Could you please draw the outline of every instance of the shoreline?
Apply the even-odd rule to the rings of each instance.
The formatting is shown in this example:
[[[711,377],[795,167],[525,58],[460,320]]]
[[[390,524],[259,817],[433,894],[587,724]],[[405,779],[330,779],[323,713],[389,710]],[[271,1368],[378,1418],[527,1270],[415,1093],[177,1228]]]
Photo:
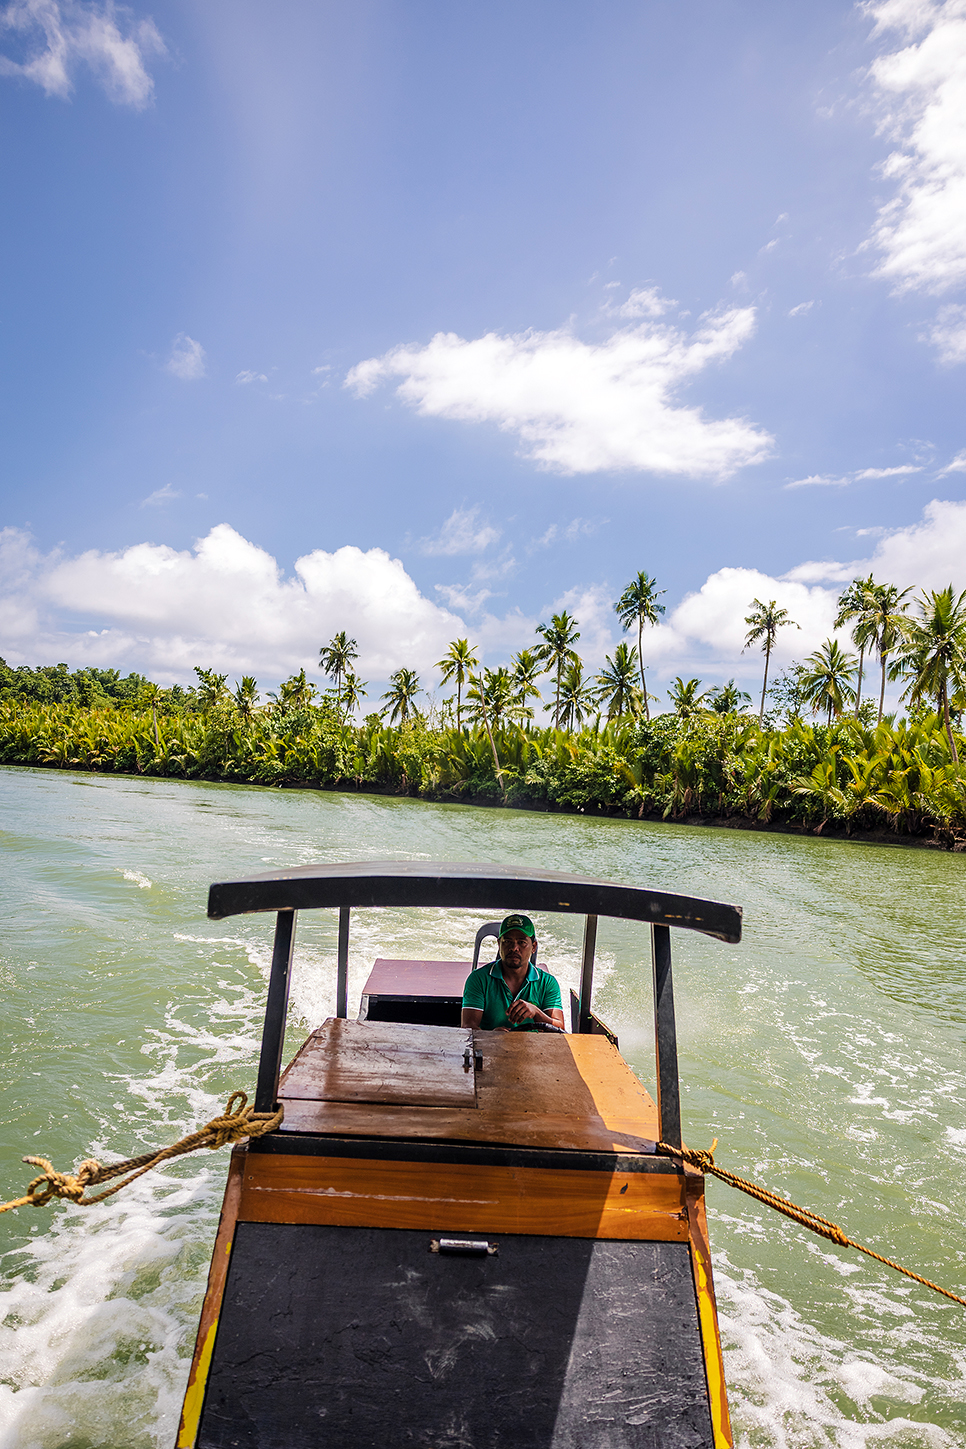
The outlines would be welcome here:
[[[34,770],[95,777],[158,781],[177,784],[212,784],[266,791],[306,791],[403,799],[426,804],[459,805],[491,810],[514,810],[588,818],[638,821],[675,827],[734,830],[906,849],[925,849],[947,854],[966,854],[966,839],[951,835],[948,845],[934,836],[901,834],[887,829],[847,831],[843,826],[830,822],[818,829],[794,822],[762,821],[749,817],[691,814],[671,818],[656,812],[644,812],[639,815],[599,806],[574,807],[547,802],[519,801],[507,802],[484,795],[462,795],[444,791],[431,795],[420,795],[370,784],[357,786],[350,783],[324,784],[311,780],[287,782],[277,785],[199,775],[192,777],[114,770],[107,771],[34,763],[2,762],[0,768]]]

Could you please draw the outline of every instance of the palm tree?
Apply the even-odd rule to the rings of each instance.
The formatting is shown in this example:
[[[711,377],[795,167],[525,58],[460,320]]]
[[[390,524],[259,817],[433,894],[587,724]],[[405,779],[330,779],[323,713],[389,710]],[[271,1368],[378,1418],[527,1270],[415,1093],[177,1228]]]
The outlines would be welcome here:
[[[225,698],[227,674],[220,674],[195,666],[194,671],[199,679],[199,698],[202,710],[206,714],[217,704]]]
[[[252,676],[243,676],[241,683],[236,683],[234,698],[237,710],[244,724],[249,724],[258,700],[258,688],[256,679]]]
[[[873,641],[879,653],[881,669],[881,678],[878,723],[882,720],[888,658],[905,639],[910,624],[906,615],[909,604],[902,602],[911,591],[909,587],[901,591],[894,585],[873,585],[869,592],[871,604],[870,623]]]
[[[544,672],[536,650],[524,649],[512,658],[511,663],[513,667],[513,680],[519,703],[528,708],[530,698],[540,699],[541,693],[535,682],[538,675]]]
[[[160,745],[157,718],[157,707],[164,695],[159,685],[152,682],[147,682],[141,688],[140,695],[143,702],[150,705],[152,713],[152,719],[154,742],[156,751],[160,750]]]
[[[656,581],[642,570],[627,586],[614,607],[625,632],[636,622],[638,627],[638,656],[641,679],[641,687],[645,716],[649,720],[648,698],[645,679],[642,648],[642,633],[644,622],[656,627],[659,621],[658,616],[665,614],[665,607],[656,602],[666,591],[656,589]]]
[[[700,679],[692,678],[685,682],[679,675],[668,692],[668,697],[677,715],[682,719],[687,720],[702,712],[707,695],[698,693],[701,683]]]
[[[559,714],[562,728],[571,730],[580,725],[593,707],[596,697],[596,692],[592,685],[583,680],[581,661],[569,663],[564,673],[559,696]]]
[[[277,693],[269,692],[269,698],[275,700],[277,705],[283,709],[297,710],[308,707],[318,691],[307,679],[306,671],[303,667],[299,672],[281,683]]]
[[[529,716],[533,714],[525,704],[521,704],[515,688],[515,682],[506,666],[496,670],[484,669],[482,675],[470,677],[470,685],[467,695],[473,718],[484,726],[492,753],[496,777],[505,801],[507,797],[502,768],[495,741],[493,730],[512,716]]]
[[[347,638],[346,630],[338,632],[328,644],[321,647],[319,653],[320,665],[327,675],[335,680],[336,690],[336,705],[338,711],[341,705],[341,681],[358,655],[357,640]]]
[[[856,656],[844,652],[836,639],[827,639],[820,649],[805,660],[805,671],[801,678],[802,701],[811,706],[814,713],[827,708],[829,726],[834,712],[836,716],[841,714],[845,706],[854,702],[856,692],[854,685],[858,667]]]
[[[756,597],[753,601],[752,612],[744,618],[746,623],[752,626],[747,635],[743,651],[762,640],[762,648],[765,655],[765,663],[763,685],[759,715],[759,724],[763,717],[770,655],[776,639],[778,630],[782,627],[789,626],[800,628],[789,616],[786,610],[778,607],[775,599],[765,604]]]
[[[752,702],[749,694],[740,690],[732,677],[725,685],[714,688],[705,696],[709,703],[713,712],[722,715],[740,713],[742,705]]]
[[[864,669],[864,653],[876,641],[876,630],[873,616],[875,608],[873,594],[876,587],[872,573],[865,579],[853,579],[839,597],[833,627],[837,631],[847,623],[852,623],[851,636],[852,642],[859,650],[858,674],[855,701],[855,717],[859,716]]]
[[[556,689],[554,719],[555,727],[560,728],[560,697],[562,672],[565,665],[581,662],[573,647],[580,637],[577,621],[564,609],[560,614],[553,615],[550,625],[539,624],[536,632],[543,637],[544,642],[534,651],[538,660],[544,663],[547,670],[554,668],[556,673]]]
[[[343,683],[343,703],[345,720],[349,719],[365,695],[367,682],[361,680],[357,674],[348,669],[345,675]]]
[[[390,724],[395,723],[398,717],[400,724],[406,723],[410,706],[416,694],[420,692],[419,678],[415,671],[405,668],[401,668],[390,675],[391,689],[381,697],[388,702],[383,714],[390,713]]]
[[[436,665],[442,672],[442,681],[445,686],[451,679],[455,680],[457,691],[456,722],[458,731],[461,727],[461,701],[462,689],[472,670],[477,667],[478,661],[467,639],[462,639],[451,642],[447,653]]]
[[[902,620],[904,644],[901,668],[911,679],[906,692],[913,704],[925,697],[934,697],[943,720],[952,759],[957,765],[959,759],[950,719],[950,694],[963,691],[966,686],[966,590],[956,598],[953,587],[922,594],[918,601],[919,619]]]
[[[608,720],[631,714],[639,714],[642,701],[642,693],[636,681],[638,659],[637,650],[622,640],[618,645],[613,656],[605,656],[605,667],[596,677],[598,703],[606,708]]]

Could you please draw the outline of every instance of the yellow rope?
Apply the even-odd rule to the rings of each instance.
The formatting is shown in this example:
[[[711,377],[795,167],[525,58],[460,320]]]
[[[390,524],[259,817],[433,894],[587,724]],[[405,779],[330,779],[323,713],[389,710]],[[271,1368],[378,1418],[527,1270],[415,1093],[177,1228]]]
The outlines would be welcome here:
[[[0,1205],[0,1214],[27,1205],[42,1207],[53,1198],[63,1198],[83,1206],[101,1202],[162,1162],[204,1148],[214,1150],[247,1137],[259,1137],[280,1126],[284,1113],[281,1105],[275,1113],[258,1113],[248,1106],[248,1094],[237,1090],[229,1097],[224,1114],[209,1121],[205,1126],[170,1146],[104,1167],[93,1158],[80,1162],[75,1174],[59,1173],[46,1158],[24,1157],[23,1162],[42,1168],[41,1174],[30,1183],[24,1196]],[[125,1174],[124,1179],[97,1195],[85,1196],[86,1189]],[[233,1111],[235,1102],[240,1100],[240,1106]]]
[[[714,1161],[713,1151],[718,1142],[714,1138],[711,1151],[675,1147],[660,1141],[655,1146],[658,1154],[673,1157],[678,1157],[703,1173],[711,1173],[731,1186],[737,1188],[815,1233],[837,1244],[854,1248],[881,1263],[948,1298],[966,1308],[966,1298],[961,1297],[850,1238],[839,1226],[811,1210],[802,1208],[774,1192],[717,1166]]]

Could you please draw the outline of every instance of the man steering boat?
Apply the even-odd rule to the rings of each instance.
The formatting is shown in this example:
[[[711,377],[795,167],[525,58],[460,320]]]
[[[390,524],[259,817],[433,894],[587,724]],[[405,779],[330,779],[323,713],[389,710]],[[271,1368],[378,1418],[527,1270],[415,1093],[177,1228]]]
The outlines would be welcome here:
[[[535,964],[538,943],[533,922],[525,915],[511,914],[502,921],[498,934],[498,959],[471,972],[464,985],[461,1013],[461,1026],[486,1030],[564,1030],[564,1019],[559,984],[553,975]]]

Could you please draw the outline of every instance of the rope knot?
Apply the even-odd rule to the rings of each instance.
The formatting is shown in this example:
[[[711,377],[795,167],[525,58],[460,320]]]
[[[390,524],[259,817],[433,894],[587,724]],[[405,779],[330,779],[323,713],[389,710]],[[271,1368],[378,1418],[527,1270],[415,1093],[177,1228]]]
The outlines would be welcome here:
[[[24,1157],[24,1162],[43,1168],[42,1172],[29,1184],[25,1198],[25,1205],[45,1206],[54,1196],[77,1203],[82,1199],[88,1183],[100,1170],[100,1164],[93,1160],[86,1160],[79,1165],[76,1175],[58,1172],[47,1159],[35,1157]]]

